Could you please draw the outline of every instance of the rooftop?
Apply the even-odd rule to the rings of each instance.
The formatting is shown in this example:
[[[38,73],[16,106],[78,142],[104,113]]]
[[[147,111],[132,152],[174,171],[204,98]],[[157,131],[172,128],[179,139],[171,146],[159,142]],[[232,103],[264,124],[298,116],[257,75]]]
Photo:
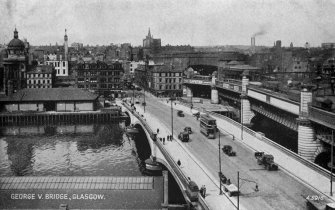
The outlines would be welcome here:
[[[34,66],[30,68],[32,69],[28,72],[27,73],[27,74],[32,73],[52,73],[53,69],[53,66],[49,65],[37,65],[39,66]]]
[[[24,89],[20,90],[12,95],[5,98],[0,98],[0,101],[4,102],[7,101],[7,102],[12,101],[20,102],[41,101],[89,101],[96,100],[99,96],[90,92],[81,89],[73,88],[46,88],[44,89]]]

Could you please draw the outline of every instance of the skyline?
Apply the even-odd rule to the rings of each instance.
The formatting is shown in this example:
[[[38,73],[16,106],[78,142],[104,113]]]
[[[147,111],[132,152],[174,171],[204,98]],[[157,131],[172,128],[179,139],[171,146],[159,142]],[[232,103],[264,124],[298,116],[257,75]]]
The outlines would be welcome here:
[[[64,0],[0,0],[0,12],[3,16],[0,21],[0,44],[8,43],[13,37],[13,32],[16,26],[20,39],[27,38],[31,45],[63,44],[65,29],[69,38],[69,44],[76,42],[92,45],[108,45],[112,43],[130,43],[134,46],[142,45],[142,41],[147,34],[149,27],[154,38],[161,38],[163,47],[168,44],[173,45],[209,46],[222,45],[250,45],[251,36],[256,35],[256,45],[272,46],[276,40],[281,40],[283,46],[289,46],[292,41],[295,46],[302,46],[308,41],[312,47],[320,46],[324,42],[335,42],[335,17],[331,14],[335,9],[335,1],[329,0],[229,0],[222,1],[218,0],[186,0],[182,1],[172,0],[162,0],[158,1],[150,0],[91,0],[87,1],[75,0],[68,1]]]

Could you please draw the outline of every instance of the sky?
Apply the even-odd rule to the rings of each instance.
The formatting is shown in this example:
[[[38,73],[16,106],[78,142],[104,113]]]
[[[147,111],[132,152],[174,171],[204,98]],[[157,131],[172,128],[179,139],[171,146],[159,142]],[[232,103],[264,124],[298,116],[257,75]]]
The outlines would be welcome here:
[[[251,36],[256,35],[256,45],[272,46],[276,40],[281,40],[283,46],[289,46],[291,42],[296,46],[302,46],[308,41],[312,47],[320,46],[324,42],[335,42],[335,0],[0,0],[0,44],[7,43],[13,38],[14,27],[18,30],[20,39],[26,38],[33,45],[63,44],[65,28],[69,38],[69,44],[76,42],[93,45],[105,45],[123,43],[130,43],[134,46],[142,45],[143,40],[148,33],[149,26],[154,38],[160,38],[163,45],[182,45],[203,46],[230,45],[250,45]]]

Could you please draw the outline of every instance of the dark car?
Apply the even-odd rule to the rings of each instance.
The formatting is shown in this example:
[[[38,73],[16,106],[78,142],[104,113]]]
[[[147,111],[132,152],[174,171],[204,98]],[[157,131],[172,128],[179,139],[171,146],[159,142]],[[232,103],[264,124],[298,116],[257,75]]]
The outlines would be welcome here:
[[[185,126],[184,131],[189,133],[190,135],[192,132],[192,131],[191,127],[186,127]]]
[[[189,136],[188,132],[180,132],[178,136],[178,140],[179,139],[183,142],[188,142],[189,140]]]
[[[183,112],[184,111],[179,110],[177,113],[177,116],[182,117],[184,117],[185,116]]]

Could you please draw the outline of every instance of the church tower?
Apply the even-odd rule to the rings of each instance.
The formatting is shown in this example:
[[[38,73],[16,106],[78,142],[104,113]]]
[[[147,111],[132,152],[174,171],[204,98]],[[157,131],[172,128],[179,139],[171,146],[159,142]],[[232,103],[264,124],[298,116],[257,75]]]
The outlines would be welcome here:
[[[68,37],[66,33],[67,31],[67,29],[65,29],[64,42],[64,52],[65,60],[68,60]]]
[[[26,41],[26,44],[22,41],[19,38],[17,29],[15,28],[14,32],[14,36],[12,40],[7,44],[6,54],[3,59],[4,71],[3,79],[3,83],[2,91],[4,91],[6,95],[10,95],[15,92],[26,87],[26,75],[28,64],[28,59],[29,45]]]

